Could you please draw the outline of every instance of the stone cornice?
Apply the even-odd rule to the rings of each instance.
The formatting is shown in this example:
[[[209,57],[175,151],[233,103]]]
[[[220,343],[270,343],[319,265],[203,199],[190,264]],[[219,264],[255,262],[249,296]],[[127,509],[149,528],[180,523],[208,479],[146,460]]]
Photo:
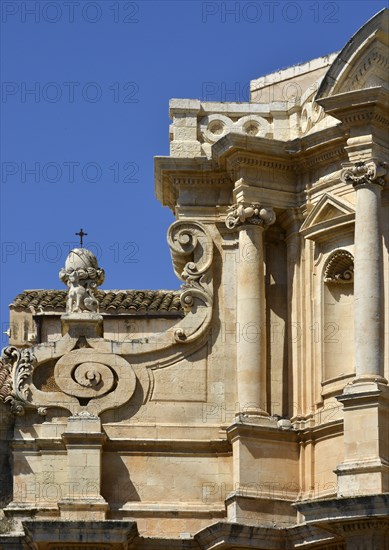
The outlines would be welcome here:
[[[385,89],[381,87],[370,88],[346,92],[317,100],[317,103],[322,106],[326,113],[336,118],[341,121],[345,127],[357,126],[369,122],[373,123],[378,126],[388,127],[389,123],[389,116],[388,112],[389,102],[389,92]]]
[[[292,165],[290,161],[290,153],[287,149],[291,142],[287,142],[271,139],[245,135],[231,132],[215,143],[212,147],[212,157],[215,163],[222,167],[225,167],[225,160],[237,152],[241,155],[243,154],[242,160],[247,156],[247,163],[259,162],[259,165],[265,166],[270,169],[287,170],[292,169]]]
[[[292,504],[295,507],[305,516],[305,520],[307,524],[326,525],[324,524],[332,525],[336,522],[346,522],[353,519],[354,529],[359,525],[363,530],[367,526],[364,521],[367,515],[367,510],[370,517],[368,520],[375,524],[381,516],[387,527],[389,521],[387,514],[389,503],[389,494],[377,494],[379,495],[348,497],[350,498],[323,499],[319,499],[311,501],[303,501]]]
[[[241,437],[248,438],[260,441],[269,439],[273,441],[277,441],[280,444],[285,444],[296,443],[298,440],[298,432],[292,428],[287,430],[277,427],[277,423],[273,417],[261,417],[261,424],[237,421],[227,428],[227,434],[228,440],[232,442]]]

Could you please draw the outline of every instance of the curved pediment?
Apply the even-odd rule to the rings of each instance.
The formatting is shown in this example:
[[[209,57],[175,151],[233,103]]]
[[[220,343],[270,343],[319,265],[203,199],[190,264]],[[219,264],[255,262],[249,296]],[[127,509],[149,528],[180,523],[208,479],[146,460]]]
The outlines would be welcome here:
[[[389,9],[383,9],[358,30],[337,56],[324,77],[316,96],[316,100],[343,93],[367,88],[378,87],[389,89],[388,73],[389,69],[389,57],[388,53],[389,35]]]

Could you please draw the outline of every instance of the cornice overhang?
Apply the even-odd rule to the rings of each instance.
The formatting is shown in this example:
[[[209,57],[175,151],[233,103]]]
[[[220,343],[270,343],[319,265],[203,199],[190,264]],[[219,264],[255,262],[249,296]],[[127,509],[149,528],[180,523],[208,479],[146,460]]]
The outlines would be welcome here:
[[[261,199],[268,200],[273,193],[275,197],[274,207],[280,210],[297,206],[301,203],[301,189],[298,184],[302,175],[334,163],[341,163],[348,159],[344,148],[347,138],[340,124],[292,140],[283,141],[234,133],[230,133],[212,145],[212,158],[201,157],[189,158],[155,157],[155,186],[157,198],[174,212],[179,204],[180,191],[190,188],[197,193],[196,205],[201,197],[218,188],[220,192],[216,194],[219,206],[227,204],[235,184],[239,179],[246,189],[250,189],[246,200],[260,200],[254,196],[261,189]]]
[[[291,160],[289,148],[291,142],[245,135],[231,132],[215,143],[212,147],[212,159],[221,167],[225,168],[227,165],[227,160],[237,152],[242,153],[249,153],[258,155],[258,159],[262,158],[271,162],[279,163],[280,170],[291,168]]]
[[[185,158],[163,157],[155,157],[155,192],[157,199],[161,202],[163,206],[168,206],[174,213],[177,203],[180,189],[184,187],[204,188],[209,187],[232,187],[232,183],[227,173],[219,168],[217,164],[206,157]]]
[[[240,164],[245,164],[245,159],[248,165],[256,164],[280,172],[292,171],[304,171],[312,166],[327,161],[332,161],[332,157],[339,158],[346,155],[343,146],[346,142],[346,136],[341,126],[337,125],[293,140],[282,141],[265,138],[246,136],[239,134],[229,134],[214,144],[212,148],[213,159],[221,168],[228,169],[236,163],[236,159],[240,158]]]
[[[307,526],[303,524],[285,528],[285,527],[277,525],[276,527],[247,525],[242,523],[219,521],[200,530],[194,537],[194,543],[198,543],[198,548],[202,550],[213,550],[217,549],[224,550],[235,548],[256,548],[261,549],[270,547],[274,550],[281,550],[286,547],[291,548],[296,548],[309,543],[309,547],[323,547],[324,543],[327,550],[339,550],[342,546],[337,543],[342,543],[342,539],[337,535],[321,529],[312,525]]]
[[[292,504],[297,510],[305,516],[305,523],[308,525],[314,525],[330,529],[338,523],[345,523],[349,521],[353,521],[369,519],[370,521],[381,518],[386,522],[387,527],[389,523],[388,509],[389,503],[389,493],[385,493],[375,495],[348,497],[342,497],[334,499],[321,499],[297,502]]]
[[[345,92],[316,100],[317,103],[322,106],[326,113],[341,121],[345,129],[363,124],[370,123],[379,126],[389,127],[389,91],[381,86]]]

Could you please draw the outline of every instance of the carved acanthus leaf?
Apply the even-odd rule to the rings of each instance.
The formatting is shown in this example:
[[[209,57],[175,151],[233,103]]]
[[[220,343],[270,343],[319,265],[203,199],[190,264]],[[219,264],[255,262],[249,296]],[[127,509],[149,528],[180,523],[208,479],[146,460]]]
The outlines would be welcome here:
[[[33,353],[28,349],[19,349],[13,346],[7,346],[2,352],[0,366],[0,399],[4,402],[10,405],[12,412],[17,415],[23,415],[26,407],[34,407],[28,400],[29,394],[29,384],[31,381],[31,376],[36,364],[36,359]],[[38,410],[39,414],[44,414],[44,411]]]

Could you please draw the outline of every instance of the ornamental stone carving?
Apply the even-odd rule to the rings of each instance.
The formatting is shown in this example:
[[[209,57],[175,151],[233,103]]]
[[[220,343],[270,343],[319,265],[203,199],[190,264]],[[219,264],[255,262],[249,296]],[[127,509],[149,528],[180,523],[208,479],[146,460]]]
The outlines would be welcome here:
[[[74,414],[83,413],[92,413],[97,416],[106,410],[116,408],[128,402],[132,397],[135,391],[137,378],[131,364],[122,357],[114,353],[104,352],[91,348],[83,348],[71,350],[58,358],[50,376],[52,380],[52,388],[44,390],[38,382],[40,375],[40,369],[47,368],[46,359],[49,353],[40,349],[41,361],[38,361],[32,350],[26,349],[20,350],[10,346],[3,350],[0,366],[0,400],[10,405],[12,412],[17,415],[23,415],[26,408],[36,408],[38,413],[44,416],[49,408],[62,408],[70,411]]]
[[[269,122],[261,116],[254,114],[248,114],[239,118],[234,121],[228,116],[218,113],[214,113],[206,116],[200,120],[199,128],[200,134],[204,141],[207,143],[213,144],[230,132],[237,132],[249,136],[266,137],[271,131],[271,126]]]
[[[177,276],[184,282],[180,299],[186,314],[190,313],[195,306],[207,309],[206,318],[202,324],[202,331],[208,326],[211,317],[213,296],[211,267],[213,259],[213,241],[207,229],[201,223],[178,220],[171,225],[168,232],[168,242],[171,252],[174,270]],[[175,332],[175,340],[189,342],[195,337],[189,339],[184,329],[178,328]]]
[[[327,283],[337,283],[336,284],[353,283],[354,277],[354,259],[352,254],[346,250],[336,250],[330,257],[324,269],[324,282]]]
[[[276,218],[275,214],[272,208],[262,206],[256,203],[247,206],[240,204],[233,205],[228,209],[228,213],[225,221],[227,228],[232,229],[245,224],[250,224],[262,226],[268,226],[274,223]]]
[[[385,179],[386,171],[384,163],[379,163],[373,160],[368,162],[360,161],[355,163],[345,164],[341,174],[342,180],[347,184],[351,183],[356,188],[368,184],[376,184],[381,186],[385,186]]]
[[[33,353],[27,349],[19,349],[13,346],[8,346],[2,350],[0,365],[0,400],[9,405],[13,413],[17,415],[23,415],[26,407],[32,407],[28,400],[29,394],[28,388],[32,373],[36,364],[36,359]],[[37,409],[40,414],[46,413],[43,409]]]
[[[84,248],[76,248],[71,251],[68,256],[65,263],[65,267],[60,270],[59,277],[69,288],[66,306],[66,313],[91,312],[98,312],[99,308],[98,301],[95,296],[95,292],[99,286],[104,282],[105,275],[103,269],[99,268],[96,257],[88,250]]]
[[[82,406],[81,411],[89,404],[96,415],[107,409],[118,407],[127,402],[132,396],[135,390],[136,382],[136,376],[130,364],[122,357],[116,354],[103,352],[88,348],[82,348],[71,351],[60,358],[57,362],[54,369],[54,380],[63,394],[76,398]]]

